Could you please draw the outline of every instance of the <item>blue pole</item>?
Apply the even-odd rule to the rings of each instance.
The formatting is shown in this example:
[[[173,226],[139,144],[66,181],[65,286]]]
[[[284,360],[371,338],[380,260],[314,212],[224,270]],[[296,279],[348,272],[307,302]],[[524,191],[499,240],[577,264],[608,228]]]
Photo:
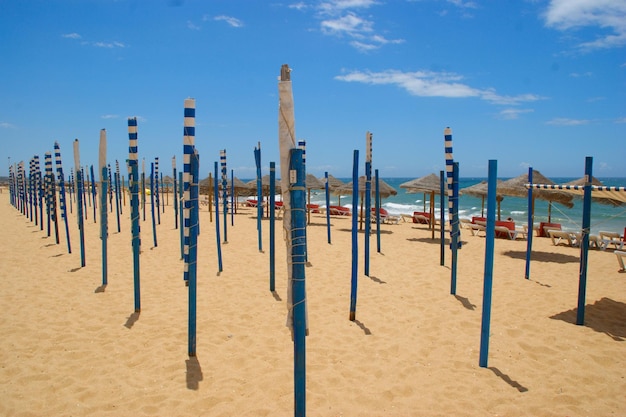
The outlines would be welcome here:
[[[181,259],[184,259],[184,228],[185,230],[184,223],[184,209],[183,188],[184,184],[183,177],[183,172],[180,171],[178,181],[179,191],[179,200],[177,203],[179,207],[178,211],[180,227],[179,229],[180,235],[180,245]]]
[[[184,175],[183,188],[183,194],[184,220],[181,224],[183,231],[183,257],[185,265],[183,278],[186,285],[189,286],[190,262],[189,256],[190,252],[191,220],[191,211],[193,202],[191,200],[191,185],[193,181],[191,166],[191,160],[195,152],[195,99],[189,98],[184,100],[184,119],[183,142],[183,171]]]
[[[93,165],[90,165],[91,181],[91,191],[93,203],[93,215],[94,223],[96,223],[97,215],[96,216],[97,208],[97,203],[96,205],[97,197],[97,193],[95,183],[95,177]]]
[[[108,182],[106,162],[106,130],[102,128],[100,132],[99,155],[100,181],[100,235],[102,247],[102,287],[106,286],[108,283],[108,274],[107,241],[108,237],[107,206],[106,200],[108,189]]]
[[[116,210],[117,228],[119,234],[121,232],[120,217],[119,196],[118,191],[119,185],[118,187],[119,181],[119,174],[116,170],[114,179],[115,185],[115,202]]]
[[[458,248],[460,247],[459,238],[458,209],[458,191],[459,167],[458,163],[453,163],[453,180],[452,187],[453,185],[452,196],[452,212],[450,217],[451,227],[451,247],[452,251],[451,272],[451,293],[452,295],[456,294],[457,268],[458,260]]]
[[[327,231],[327,238],[328,244],[331,244],[331,240],[330,207],[330,196],[329,189],[328,176],[328,172],[325,172],[325,191],[326,209]]]
[[[269,256],[270,278],[270,291],[275,292],[275,208],[275,162],[270,162],[270,174],[269,197],[270,213],[269,236]]]
[[[216,161],[214,164],[214,188],[215,208],[216,222],[215,220],[216,232],[216,241],[218,261],[218,272],[222,272],[223,269],[222,266],[221,239],[220,234],[219,204],[219,192],[218,169],[218,164]]]
[[[292,184],[290,189],[291,231],[292,281],[293,312],[294,350],[294,388],[295,416],[305,416],[306,408],[306,301],[305,271],[306,257],[306,197],[305,172],[302,149],[291,149],[290,169],[296,171],[296,182]]]
[[[440,233],[440,264],[441,266],[445,265],[445,209],[444,211],[445,203],[445,182],[444,171],[440,171]]]
[[[358,150],[354,150],[353,159],[353,174],[352,211],[352,265],[351,286],[350,309],[350,314],[349,319],[354,322],[355,318],[357,296],[358,268],[358,209],[357,211],[358,203]]]
[[[140,236],[139,213],[139,199],[138,150],[138,143],[137,122],[137,118],[128,118],[129,149],[129,166],[131,170],[129,181],[131,196],[131,224],[132,240],[134,283],[134,309],[138,314],[141,310],[140,293],[140,249],[141,243]]]
[[[199,194],[198,190],[199,174],[199,159],[197,151],[191,155],[190,164],[191,173],[190,174],[191,179],[190,190],[191,207],[190,212],[190,229],[189,268],[189,278],[188,283],[189,287],[188,291],[189,301],[188,334],[188,355],[191,357],[196,356],[196,330],[197,308],[196,304],[197,294],[197,246],[199,205],[198,200]]]
[[[81,267],[84,267],[86,265],[85,258],[85,248],[83,223],[83,198],[82,173],[80,167],[79,147],[79,143],[78,139],[75,139],[74,144],[74,154],[76,173],[77,204],[77,214],[79,233],[80,237],[81,259]]]
[[[151,163],[150,181],[151,199],[151,205],[152,225],[153,239],[154,247],[158,247],[157,240],[156,226],[155,205],[155,183],[154,185],[155,178],[154,163]],[[157,209],[158,212],[158,206]]]
[[[119,204],[118,209],[120,215],[124,214],[123,213],[122,200],[121,179],[121,175],[119,166],[119,162],[120,161],[116,160],[116,186],[115,190],[116,194],[116,199],[119,200]]]
[[[371,222],[371,162],[366,161],[365,166],[366,175],[365,182],[365,212],[364,216],[365,224],[364,257],[364,272],[366,276],[369,276],[369,262],[370,244]]]
[[[160,224],[160,202],[159,179],[159,157],[155,157],[154,168],[154,187],[153,192],[156,206],[157,224],[161,225]]]
[[[479,364],[480,367],[487,367],[488,360],[490,325],[492,294],[493,269],[494,255],[495,227],[495,222],[497,186],[497,160],[489,160],[488,183],[486,237],[484,273],[483,298],[480,351]]]
[[[262,190],[261,167],[261,155],[260,142],[258,148],[255,148],[254,153],[256,166],[257,180],[257,221],[258,243],[258,250],[262,253],[262,225],[261,220],[263,213],[263,209],[262,205],[263,199]]]
[[[377,236],[377,252],[380,253],[381,251],[381,241],[380,218],[380,213],[381,201],[380,190],[379,173],[377,168],[375,171],[375,188],[376,214]]]
[[[146,219],[146,189],[145,168],[145,159],[143,159],[142,162],[141,184],[141,202],[143,221],[147,220]]]
[[[582,223],[582,240],[580,250],[580,257],[578,303],[576,325],[584,325],[586,289],[588,256],[590,226],[591,206],[591,187],[593,160],[593,157],[586,157],[585,162],[585,176],[586,180],[584,186],[583,214]]]
[[[231,221],[231,226],[234,226],[234,214],[236,210],[235,194],[234,177],[234,170],[231,169],[231,178],[230,197],[231,209],[230,213]]]
[[[177,179],[176,160],[175,155],[172,159],[173,177],[173,203],[174,211],[175,225],[175,229],[178,229],[178,206],[177,183]]]
[[[528,216],[527,239],[526,264],[525,265],[525,278],[528,279],[530,278],[530,267],[532,248],[532,244],[534,228],[534,213],[533,194],[533,190],[531,186],[528,191]],[[528,179],[529,183],[533,184],[533,168],[529,167],[528,175]]]

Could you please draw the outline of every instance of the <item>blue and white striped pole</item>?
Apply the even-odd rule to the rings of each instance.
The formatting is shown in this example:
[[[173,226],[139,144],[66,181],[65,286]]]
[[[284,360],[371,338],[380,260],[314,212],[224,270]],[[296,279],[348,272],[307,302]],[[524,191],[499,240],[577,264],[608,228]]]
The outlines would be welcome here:
[[[139,184],[138,165],[138,141],[137,118],[128,118],[129,152],[129,160],[128,164],[130,171],[129,183],[131,195],[131,222],[132,242],[133,260],[134,282],[134,311],[138,314],[141,310],[140,283],[140,249],[141,245],[139,215],[139,203],[138,188]]]
[[[159,157],[155,157],[154,168],[154,178],[155,186],[153,191],[155,194],[155,198],[156,208],[155,208],[157,216],[157,224],[160,225],[160,205],[159,174]]]
[[[58,227],[57,205],[56,190],[56,183],[53,170],[52,163],[52,156],[51,152],[46,152],[46,172],[49,178],[49,188],[50,208],[51,218],[54,223],[55,238],[56,244],[60,243]]]
[[[141,205],[142,209],[143,221],[147,220],[146,219],[146,193],[145,164],[145,158],[143,158],[142,161],[141,185]]]
[[[372,178],[371,174],[372,166],[372,134],[368,131],[366,134],[366,149],[365,172],[365,205],[364,212],[365,228],[364,255],[364,274],[369,277],[369,262],[370,244],[371,222],[371,185]],[[377,215],[377,221],[379,218]]]
[[[173,201],[174,213],[175,225],[175,229],[178,229],[178,204],[177,181],[176,156],[172,156],[173,181]]]
[[[454,164],[453,154],[452,131],[448,126],[444,131],[445,154],[448,189],[448,197],[449,219],[451,230],[450,234],[451,238],[452,263],[451,270],[451,294],[456,294],[457,251],[460,247],[459,236],[458,211],[458,164]]]
[[[65,183],[63,171],[62,164],[60,149],[60,145],[56,141],[54,145],[55,152],[55,156],[57,172],[57,178],[60,186],[59,197],[61,208],[61,216],[64,221],[66,236],[68,251],[71,255],[71,247],[69,229],[67,214],[66,192],[65,187]]]
[[[183,188],[184,236],[184,282],[189,286],[189,262],[190,264],[189,254],[191,217],[191,211],[192,203],[190,194],[192,178],[191,177],[191,159],[195,151],[195,99],[189,98],[184,100],[184,120],[183,143]]]
[[[85,258],[84,226],[83,213],[83,196],[82,173],[80,165],[79,142],[76,138],[73,144],[76,178],[76,182],[75,182],[77,201],[77,216],[80,239],[81,259],[81,267],[85,267],[86,263]]]
[[[224,227],[223,225],[224,233],[224,243],[228,243],[227,233],[228,203],[227,180],[227,170],[226,149],[220,150],[221,179],[222,189],[223,209],[223,213]]]

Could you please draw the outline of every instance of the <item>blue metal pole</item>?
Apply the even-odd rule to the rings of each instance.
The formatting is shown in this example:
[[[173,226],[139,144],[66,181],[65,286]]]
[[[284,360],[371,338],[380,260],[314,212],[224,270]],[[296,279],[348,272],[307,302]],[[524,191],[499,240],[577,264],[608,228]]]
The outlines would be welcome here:
[[[458,209],[458,189],[459,167],[458,163],[453,163],[453,176],[452,205],[452,212],[450,217],[451,221],[451,247],[452,251],[451,272],[451,294],[456,294],[457,269],[458,259],[458,248],[460,247],[459,238]]]
[[[106,201],[108,184],[106,161],[106,130],[102,128],[100,132],[99,155],[100,183],[100,235],[102,246],[102,284],[104,288],[108,283],[108,267],[107,248],[108,238],[107,205]]]
[[[184,228],[185,230],[184,223],[184,209],[183,188],[184,184],[183,177],[183,172],[180,171],[178,180],[179,192],[178,211],[180,227],[179,229],[180,235],[180,245],[181,259],[184,259],[184,249],[185,241]]]
[[[526,255],[525,274],[525,278],[528,279],[530,278],[530,267],[532,248],[532,244],[534,228],[534,208],[533,191],[532,187],[528,189],[528,215],[527,238],[527,248]],[[529,167],[528,175],[528,179],[529,183],[533,184],[533,168]]]
[[[93,203],[93,215],[94,223],[96,223],[97,215],[96,216],[97,209],[97,203],[96,205],[97,198],[97,189],[95,185],[95,177],[93,165],[90,165],[91,181],[91,192]]]
[[[222,266],[221,239],[220,234],[219,204],[219,193],[218,168],[218,164],[216,161],[214,164],[214,188],[215,208],[216,222],[215,220],[216,232],[216,239],[218,262],[218,272],[222,272],[223,269]]]
[[[269,256],[270,278],[270,282],[269,284],[271,293],[275,291],[275,208],[275,162],[270,162],[270,176],[269,195],[270,213],[269,236]]]
[[[178,229],[178,208],[177,179],[176,160],[175,155],[172,159],[173,177],[173,203],[174,211],[175,225],[175,229]]]
[[[258,249],[261,253],[262,249],[262,226],[261,219],[263,215],[263,209],[262,204],[263,200],[261,172],[261,155],[260,142],[258,148],[255,148],[254,153],[256,166],[257,180],[257,221],[258,243]]]
[[[306,330],[307,326],[306,319],[306,283],[305,276],[306,254],[306,197],[305,172],[302,149],[291,149],[290,170],[296,172],[296,182],[290,186],[291,232],[292,280],[293,310],[294,352],[294,386],[295,416],[304,416],[306,411]]]
[[[191,201],[190,218],[191,222],[190,227],[189,269],[189,294],[188,341],[188,355],[191,357],[196,356],[196,330],[197,308],[196,304],[197,294],[197,247],[199,203],[198,205],[199,160],[197,152],[194,147],[194,154],[191,155],[190,164],[191,173],[190,196]]]
[[[370,244],[371,222],[371,162],[366,161],[365,166],[366,175],[365,182],[365,212],[364,217],[365,223],[364,256],[364,274],[369,277],[369,262]]]
[[[153,239],[154,247],[158,247],[157,238],[156,226],[155,203],[155,178],[154,163],[151,163],[150,181],[151,199],[151,205],[152,225]],[[158,213],[158,206],[156,210]]]
[[[492,293],[493,270],[494,254],[495,228],[495,222],[497,186],[497,160],[489,160],[488,183],[487,208],[486,239],[484,273],[483,298],[480,351],[479,360],[479,367],[487,367],[488,359],[490,328]]]
[[[155,157],[154,168],[154,187],[153,192],[156,206],[157,224],[160,225],[160,202],[159,179],[159,157]]]
[[[325,172],[325,193],[326,209],[327,231],[327,238],[328,244],[331,244],[331,240],[330,207],[330,196],[329,189],[328,176],[328,172]]]
[[[440,264],[441,266],[445,265],[445,202],[445,182],[444,171],[440,171],[440,234]]]
[[[132,240],[134,283],[134,309],[138,314],[141,310],[140,285],[140,248],[141,244],[139,218],[139,199],[138,150],[138,143],[137,122],[137,118],[128,118],[129,149],[129,166],[131,170],[129,181],[131,196],[131,224]]]
[[[578,303],[576,325],[584,325],[587,272],[589,242],[591,207],[591,186],[593,161],[593,157],[586,157],[585,162],[585,178],[583,207],[582,230],[582,240],[580,250],[580,257]]]
[[[381,201],[380,190],[379,173],[377,168],[375,171],[375,193],[376,209],[377,241],[377,252],[380,253],[381,251],[381,241],[380,218],[380,213]]]
[[[231,222],[231,226],[234,226],[234,214],[236,210],[235,192],[234,177],[234,170],[231,169],[231,177],[230,198],[230,206],[231,208],[230,212]]]
[[[119,185],[118,187],[119,181],[119,174],[117,171],[113,174],[115,175],[114,179],[115,185],[115,202],[116,210],[117,228],[119,234],[121,231],[120,217],[119,196],[118,191]]]
[[[146,219],[146,188],[145,167],[145,159],[143,159],[142,162],[141,184],[141,202],[143,221],[147,220]]]
[[[357,295],[358,271],[358,190],[358,150],[354,150],[353,159],[353,174],[352,211],[352,263],[351,286],[350,309],[350,314],[349,319],[354,322],[355,318]]]
[[[81,259],[81,267],[84,267],[86,265],[85,258],[85,248],[83,223],[83,216],[82,209],[83,211],[82,173],[80,167],[79,144],[78,138],[77,140],[76,138],[73,144],[74,148],[74,154],[76,174],[77,203],[77,214],[79,233],[80,237]]]

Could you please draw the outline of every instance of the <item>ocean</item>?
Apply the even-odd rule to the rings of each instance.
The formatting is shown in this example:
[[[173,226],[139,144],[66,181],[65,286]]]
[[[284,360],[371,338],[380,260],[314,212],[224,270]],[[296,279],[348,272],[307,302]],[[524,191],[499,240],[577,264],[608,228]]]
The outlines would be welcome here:
[[[399,187],[402,183],[412,180],[414,178],[380,178],[398,191],[397,195],[383,199],[381,204],[391,215],[411,214],[415,211],[430,211],[430,206],[428,193],[425,201],[424,194],[407,194],[404,189]],[[626,226],[626,205],[616,207],[592,201],[591,216],[591,233],[596,235],[600,231],[607,231],[623,233]],[[578,231],[582,226],[582,198],[574,197],[574,207],[570,209],[557,203],[552,203],[551,216],[552,222],[561,224],[564,230]],[[510,217],[518,224],[527,224],[528,208],[527,198],[507,197],[501,202],[501,216],[503,220]],[[482,212],[482,199],[461,194],[459,198],[459,217],[469,219],[473,216],[480,216]],[[548,221],[548,201],[536,200],[535,207],[535,224]],[[323,190],[311,190],[311,203],[325,206],[325,194]],[[459,183],[459,190],[487,180],[487,178],[460,178]],[[626,178],[597,178],[608,186],[626,186]],[[351,207],[352,196],[344,195],[341,199],[341,205]],[[577,178],[551,178],[555,183],[562,184]],[[435,213],[438,218],[440,211],[439,196],[435,195]],[[339,197],[331,195],[331,205],[336,205]],[[345,182],[350,182],[351,178],[339,178]],[[486,198],[484,211],[486,215]],[[445,214],[447,220],[447,206]]]

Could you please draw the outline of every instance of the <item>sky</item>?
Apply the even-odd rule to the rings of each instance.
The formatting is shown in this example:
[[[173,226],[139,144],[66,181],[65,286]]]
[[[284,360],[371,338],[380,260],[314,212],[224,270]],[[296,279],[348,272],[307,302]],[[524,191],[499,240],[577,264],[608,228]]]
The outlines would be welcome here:
[[[221,149],[226,149],[228,169],[240,178],[255,178],[254,148],[261,145],[263,173],[269,172],[269,162],[278,162],[278,79],[282,63],[292,68],[296,138],[306,140],[307,171],[317,176],[351,177],[354,150],[359,150],[360,172],[364,171],[366,132],[373,134],[373,165],[381,177],[417,177],[445,170],[444,128],[452,128],[455,160],[459,162],[461,177],[487,177],[488,160],[498,160],[498,177],[513,177],[527,172],[529,165],[549,177],[583,177],[586,156],[594,157],[593,174],[598,177],[626,177],[626,0],[258,0],[0,0],[0,168],[0,175],[8,175],[8,165],[53,151],[54,141],[60,144],[65,173],[73,166],[73,141],[79,139],[81,165],[97,165],[100,129],[107,129],[109,163],[128,159],[127,117],[138,118],[139,156],[148,166],[159,156],[161,172],[171,175],[171,160],[175,155],[179,172],[182,168],[183,104],[186,97],[196,98],[196,140],[202,179],[212,172]]]

